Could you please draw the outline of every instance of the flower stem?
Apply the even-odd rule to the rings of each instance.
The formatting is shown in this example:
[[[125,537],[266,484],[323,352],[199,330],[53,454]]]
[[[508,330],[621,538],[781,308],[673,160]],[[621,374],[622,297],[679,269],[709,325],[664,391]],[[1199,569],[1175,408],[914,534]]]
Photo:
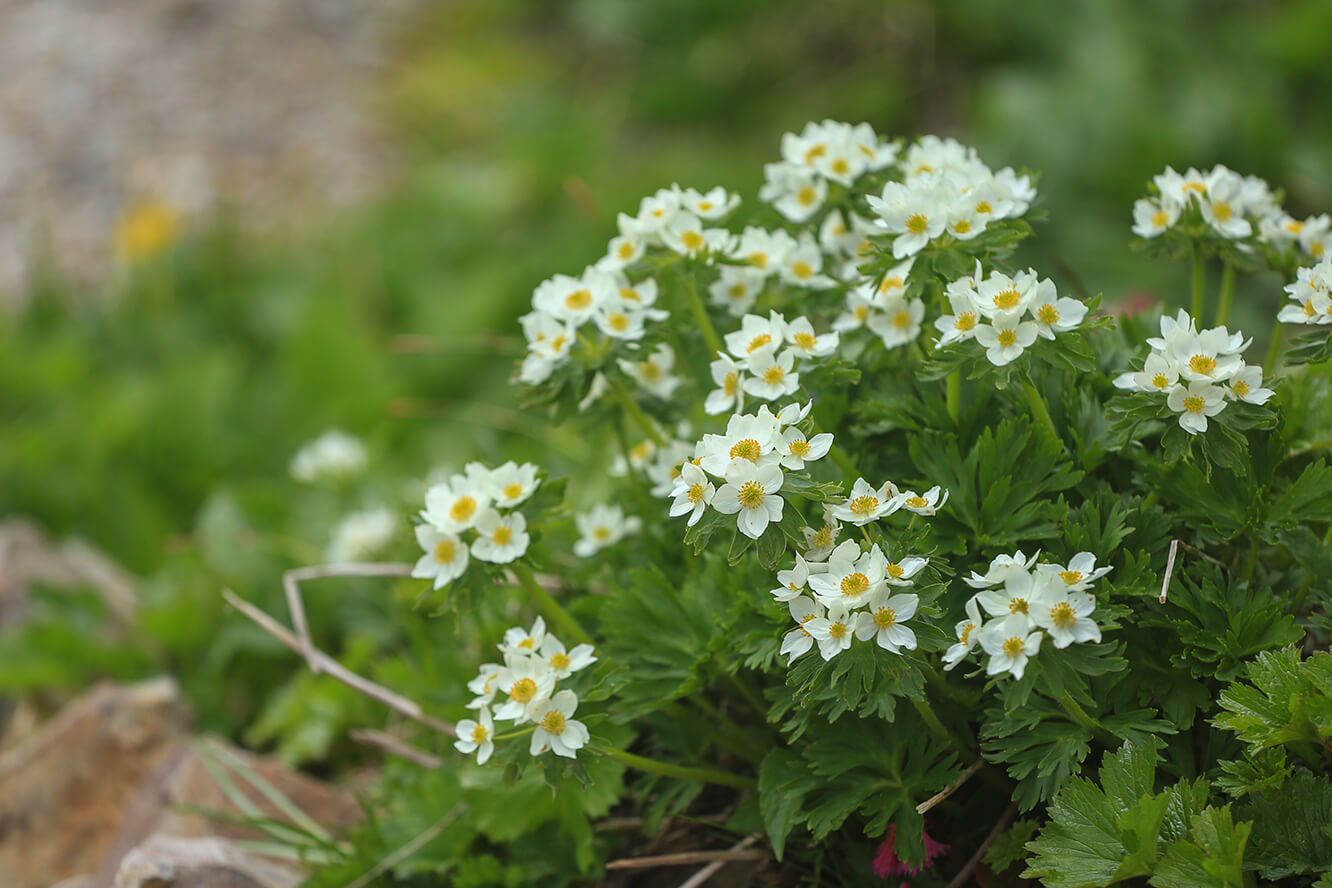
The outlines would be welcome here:
[[[1264,363],[1264,375],[1270,377],[1275,376],[1279,369],[1284,341],[1284,327],[1282,321],[1278,320],[1274,324],[1270,337],[1270,342]]]
[[[718,352],[724,352],[723,344],[714,327],[703,303],[698,290],[693,263],[686,260],[681,266],[680,274],[684,290],[696,323],[711,356],[715,357]]]
[[[1192,293],[1191,312],[1195,320],[1201,322],[1205,301],[1204,285],[1205,281],[1205,272],[1204,261],[1200,245],[1195,241],[1192,248]]]
[[[607,376],[609,385],[625,412],[644,432],[647,436],[656,446],[661,447],[665,446],[666,442],[660,431],[624,387],[618,381]]]
[[[1090,715],[1073,699],[1069,693],[1066,692],[1057,698],[1059,702],[1075,723],[1091,733],[1106,746],[1113,748],[1119,744],[1119,740]]]
[[[529,594],[535,607],[553,624],[579,644],[590,644],[594,641],[573,616],[558,603],[537,581],[529,566],[520,562],[514,562],[510,567],[516,577]]]
[[[753,710],[762,722],[766,724],[767,720],[767,707],[759,695],[735,674],[727,670],[727,665],[718,653],[715,658],[719,668],[719,673],[740,695]]]
[[[975,750],[956,738],[947,728],[937,716],[927,701],[923,699],[912,699],[912,704],[935,736],[964,756],[974,755]]]
[[[660,761],[631,753],[616,748],[595,746],[594,750],[631,768],[649,773],[730,787],[743,790],[757,790],[757,783],[752,779],[721,771],[683,766]]]
[[[1049,431],[1057,440],[1061,440],[1049,413],[1044,399],[1031,381],[1023,378],[1022,383],[1023,395],[1029,406],[1035,419]]]
[[[536,725],[511,731],[493,736],[491,741],[496,741],[512,739],[530,734],[534,732]]]
[[[1223,265],[1223,271],[1220,289],[1219,305],[1216,320],[1218,326],[1226,325],[1231,309],[1233,300],[1236,275],[1236,270],[1233,264],[1227,261]]]
[[[946,377],[946,404],[948,413],[954,424],[959,426],[960,420],[961,383],[960,370],[956,369]]]

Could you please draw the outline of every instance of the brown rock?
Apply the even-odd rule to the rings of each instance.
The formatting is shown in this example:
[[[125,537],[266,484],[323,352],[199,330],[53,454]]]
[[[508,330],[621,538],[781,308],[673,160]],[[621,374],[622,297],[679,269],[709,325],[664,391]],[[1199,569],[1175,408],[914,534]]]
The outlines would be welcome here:
[[[126,855],[115,877],[114,888],[292,888],[304,878],[299,871],[267,861],[246,853],[229,841],[215,838],[182,838],[160,835],[153,837]]]

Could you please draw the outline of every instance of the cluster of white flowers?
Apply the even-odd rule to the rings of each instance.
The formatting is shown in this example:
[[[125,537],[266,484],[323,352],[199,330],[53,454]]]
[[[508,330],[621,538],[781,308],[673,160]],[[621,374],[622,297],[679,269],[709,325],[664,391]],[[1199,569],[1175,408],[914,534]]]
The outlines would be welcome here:
[[[1209,418],[1221,412],[1228,401],[1237,400],[1263,405],[1274,393],[1263,387],[1262,367],[1245,364],[1239,355],[1252,343],[1239,332],[1231,333],[1223,326],[1198,332],[1194,320],[1182,308],[1176,317],[1162,317],[1160,323],[1161,337],[1146,340],[1152,349],[1141,371],[1123,373],[1114,381],[1117,388],[1146,393],[1165,394],[1168,407],[1179,414],[1179,426],[1191,434],[1206,432]]]
[[[1100,642],[1101,630],[1091,618],[1096,602],[1088,590],[1092,582],[1110,572],[1110,567],[1096,568],[1094,554],[1080,551],[1067,565],[1036,563],[1037,553],[1028,558],[1020,551],[995,558],[984,575],[974,572],[963,582],[980,591],[966,603],[967,618],[956,625],[957,642],[944,653],[945,670],[952,670],[979,643],[989,658],[986,669],[988,676],[1007,672],[1020,679],[1030,658],[1036,655],[1046,635],[1058,650],[1080,642]],[[993,619],[984,623],[981,611]]]
[[[947,501],[950,492],[937,485],[920,494],[910,490],[902,491],[889,480],[877,488],[861,477],[854,482],[850,495],[844,501],[828,504],[827,517],[835,521],[862,526],[892,514],[902,508],[922,516],[933,516]]]
[[[1085,317],[1087,309],[1083,303],[1069,297],[1059,297],[1054,284],[1049,278],[1039,279],[1033,269],[1010,276],[996,272],[983,279],[978,261],[974,275],[950,283],[946,289],[951,312],[936,319],[935,326],[941,335],[936,347],[940,348],[952,343],[973,339],[986,349],[986,358],[996,366],[1003,366],[1015,360],[1039,338],[1054,340],[1057,334],[1077,329]]]
[[[725,252],[732,244],[734,237],[728,230],[710,226],[731,213],[740,203],[740,197],[719,186],[705,192],[673,185],[642,199],[637,216],[620,213],[617,218],[618,235],[609,242],[607,255],[597,262],[597,268],[615,271],[621,270],[643,258],[650,248],[664,248],[681,256],[696,257]]]
[[[822,659],[829,660],[850,647],[854,638],[865,642],[873,638],[881,648],[897,654],[918,646],[914,632],[904,624],[914,616],[920,600],[916,594],[902,591],[927,564],[927,559],[911,555],[891,563],[876,543],[865,551],[857,541],[847,539],[827,554],[827,561],[811,560],[797,554],[794,568],[777,573],[779,587],[770,592],[777,601],[786,603],[797,627],[784,636],[780,654],[789,655],[788,663],[807,652],[817,642]]]
[[[295,480],[305,483],[313,483],[321,480],[346,478],[359,472],[364,468],[367,458],[365,448],[359,439],[339,430],[330,430],[305,445],[294,455],[289,471]]]
[[[766,319],[757,315],[744,315],[740,329],[723,337],[729,354],[718,351],[718,359],[710,365],[711,374],[718,387],[707,396],[704,407],[707,413],[712,415],[740,411],[746,394],[769,401],[794,395],[799,387],[800,371],[816,360],[831,355],[837,348],[840,336],[835,332],[816,334],[809,320],[803,316],[789,322],[780,314],[771,311]]]
[[[1285,306],[1277,313],[1280,322],[1313,325],[1323,325],[1332,324],[1332,256],[1311,267],[1299,268],[1297,280],[1284,288],[1293,304]]]
[[[587,268],[579,278],[558,274],[540,284],[532,296],[532,311],[522,316],[520,321],[528,346],[528,353],[521,367],[519,380],[527,384],[538,384],[550,377],[556,367],[565,362],[582,329],[590,323],[607,339],[636,343],[645,336],[647,322],[664,320],[668,313],[654,307],[658,294],[657,284],[651,277],[633,283],[622,269],[594,267]]]
[[[1169,167],[1152,179],[1157,195],[1135,201],[1133,233],[1144,238],[1154,238],[1176,226],[1183,215],[1192,208],[1197,210],[1206,224],[1219,236],[1233,240],[1247,239],[1256,232],[1260,242],[1278,245],[1295,244],[1306,254],[1321,259],[1332,245],[1332,219],[1326,214],[1301,220],[1291,217],[1280,205],[1268,184],[1262,178],[1241,175],[1221,164],[1206,172],[1191,167],[1181,174]]]
[[[522,556],[527,550],[530,541],[524,514],[511,510],[529,498],[539,485],[536,466],[529,463],[519,464],[509,461],[493,470],[479,463],[469,463],[462,474],[455,474],[448,481],[430,487],[425,494],[425,509],[420,513],[424,523],[416,527],[416,538],[426,553],[414,565],[412,577],[434,579],[434,588],[438,589],[465,573],[470,556],[489,563],[507,564]],[[469,529],[476,534],[470,546],[461,537]]]
[[[709,286],[709,295],[713,304],[723,307],[731,314],[738,317],[749,311],[771,279],[785,285],[812,290],[831,288],[838,282],[826,273],[824,255],[819,245],[808,232],[802,232],[797,239],[781,229],[771,231],[751,226],[729,242],[724,251],[727,258],[739,263],[722,265],[718,279]],[[822,246],[831,254],[837,254],[846,238],[839,240],[830,233]],[[836,230],[838,223],[843,226],[841,233],[846,234],[840,215],[833,213],[828,217],[836,220],[832,227],[825,223],[823,230],[828,233]],[[868,250],[868,242],[858,235],[855,242]],[[834,270],[840,275],[846,272],[844,268]],[[868,231],[863,224],[858,230]]]
[[[820,210],[826,201],[830,182],[846,186],[865,173],[880,170],[895,163],[898,152],[897,145],[882,140],[868,124],[853,125],[827,120],[821,123],[809,122],[800,134],[785,133],[781,141],[781,162],[765,164],[765,182],[759,193],[760,199],[770,203],[787,219],[796,223],[804,222]]]
[[[672,517],[689,513],[688,526],[694,526],[709,505],[722,514],[736,514],[739,531],[757,540],[772,521],[781,521],[785,501],[778,494],[784,482],[783,468],[797,470],[827,454],[832,444],[832,434],[824,433],[807,438],[797,424],[807,416],[813,402],[805,405],[789,404],[774,415],[764,404],[756,414],[731,415],[724,435],[706,434],[695,446],[692,459],[684,463],[669,495],[673,500],[670,511]],[[713,478],[724,481],[719,488],[712,483]]]
[[[550,750],[563,757],[572,758],[591,739],[584,723],[572,718],[578,703],[577,695],[571,690],[558,690],[558,682],[597,661],[591,644],[581,644],[570,650],[545,627],[544,619],[538,617],[531,628],[515,627],[509,629],[499,647],[503,663],[484,663],[467,688],[476,695],[467,708],[479,710],[477,719],[464,719],[457,723],[455,748],[466,754],[476,753],[478,764],[483,764],[493,755],[494,721],[511,721],[516,725],[531,724],[533,728],[529,750],[534,757]],[[507,699],[491,710],[496,693],[504,693]]]
[[[848,289],[846,295],[846,309],[832,322],[834,331],[845,333],[862,328],[867,328],[880,337],[885,348],[890,349],[910,344],[918,338],[925,311],[923,300],[906,298],[907,279],[914,261],[912,256],[886,272],[881,281],[863,280]]]
[[[869,205],[878,217],[877,224],[894,235],[893,254],[899,259],[915,255],[934,239],[947,235],[957,240],[969,240],[984,232],[991,222],[1024,215],[1036,194],[1028,176],[1019,176],[1009,167],[993,173],[980,159],[976,151],[951,139],[926,136],[908,148],[902,162],[903,181],[886,183],[880,196],[868,198]]]
[[[344,517],[335,528],[326,551],[326,560],[336,563],[356,562],[370,558],[385,547],[392,538],[398,527],[398,519],[393,510],[381,506],[351,513]]]
[[[573,547],[574,554],[583,558],[587,558],[633,534],[638,533],[641,528],[641,519],[635,516],[626,517],[622,508],[618,505],[596,504],[588,512],[575,514],[575,522],[580,537]]]

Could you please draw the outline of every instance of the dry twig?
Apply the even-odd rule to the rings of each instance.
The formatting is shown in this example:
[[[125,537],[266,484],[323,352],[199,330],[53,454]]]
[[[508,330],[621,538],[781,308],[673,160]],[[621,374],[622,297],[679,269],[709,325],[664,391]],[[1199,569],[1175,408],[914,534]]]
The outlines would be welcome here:
[[[354,729],[350,735],[353,740],[379,748],[391,754],[412,762],[430,770],[438,769],[442,764],[442,759],[408,744],[391,734],[373,729]]]
[[[299,588],[299,583],[311,580],[336,577],[411,577],[413,565],[408,564],[386,563],[344,563],[312,566],[285,571],[282,580],[296,635],[300,643],[299,653],[305,658],[311,670],[316,674],[320,673],[320,668],[314,656],[314,649],[309,634],[308,625]]]
[[[698,888],[719,871],[728,861],[722,860],[715,860],[701,869],[678,887],[680,888]],[[733,845],[730,851],[740,851],[752,844],[760,837],[752,835]]]
[[[917,813],[922,815],[949,797],[984,765],[984,759],[978,759],[966,769],[949,785],[939,792],[916,807]]]
[[[960,888],[968,883],[972,873],[980,862],[986,850],[1016,816],[1018,806],[1014,803],[1009,806],[984,840],[964,866],[945,888]]]
[[[726,850],[708,850],[690,851],[615,860],[607,863],[606,869],[628,869],[706,863],[716,861],[723,862],[764,859],[768,856],[767,852],[760,850],[730,849]]]

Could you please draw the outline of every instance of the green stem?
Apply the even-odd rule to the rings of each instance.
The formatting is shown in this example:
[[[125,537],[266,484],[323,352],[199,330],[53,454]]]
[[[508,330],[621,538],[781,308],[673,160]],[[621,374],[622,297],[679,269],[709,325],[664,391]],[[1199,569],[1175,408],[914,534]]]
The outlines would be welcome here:
[[[1219,305],[1216,320],[1217,326],[1222,326],[1227,323],[1232,306],[1236,276],[1236,270],[1233,264],[1227,261],[1223,265],[1223,271],[1220,289]]]
[[[957,739],[947,728],[934,712],[926,700],[922,699],[912,699],[912,704],[935,736],[964,756],[974,755],[975,750]]]
[[[578,644],[586,643],[591,644],[593,640],[572,615],[566,610],[543,588],[539,585],[530,567],[521,562],[513,562],[511,569],[530,596],[535,607],[553,624],[559,627],[560,631],[570,637]]]
[[[1191,311],[1193,318],[1201,324],[1205,303],[1205,294],[1204,290],[1205,278],[1205,266],[1200,244],[1195,241],[1192,247],[1192,294]]]
[[[1090,715],[1073,699],[1069,693],[1066,692],[1057,698],[1059,702],[1075,723],[1091,733],[1101,742],[1108,747],[1113,748],[1119,746],[1119,740]]]
[[[710,769],[689,767],[663,762],[610,747],[596,746],[594,750],[631,768],[649,773],[752,791],[757,789],[757,781],[729,773]]]
[[[949,415],[955,425],[960,425],[960,415],[961,383],[960,370],[956,369],[946,377],[946,407]]]
[[[608,384],[626,413],[644,432],[651,441],[658,447],[664,447],[667,442],[655,425],[633,398],[631,394],[616,380],[607,376]]]
[[[492,741],[497,741],[511,739],[531,734],[535,729],[535,725],[529,727],[519,729],[501,734],[496,735],[492,737]]]
[[[1274,323],[1270,337],[1270,342],[1264,363],[1264,375],[1268,377],[1274,377],[1278,372],[1282,355],[1284,340],[1284,327],[1282,321],[1278,320]]]
[[[680,272],[685,293],[697,326],[712,357],[724,351],[723,344],[714,327],[700,296],[696,282],[693,262],[686,261],[682,264]]]
[[[728,671],[719,654],[715,659],[719,666],[720,675],[733,687],[753,710],[762,722],[766,724],[767,720],[767,707],[757,693],[736,675]]]
[[[1022,383],[1023,395],[1029,406],[1035,419],[1049,430],[1056,439],[1060,440],[1058,432],[1052,420],[1044,399],[1031,381],[1023,378]]]

